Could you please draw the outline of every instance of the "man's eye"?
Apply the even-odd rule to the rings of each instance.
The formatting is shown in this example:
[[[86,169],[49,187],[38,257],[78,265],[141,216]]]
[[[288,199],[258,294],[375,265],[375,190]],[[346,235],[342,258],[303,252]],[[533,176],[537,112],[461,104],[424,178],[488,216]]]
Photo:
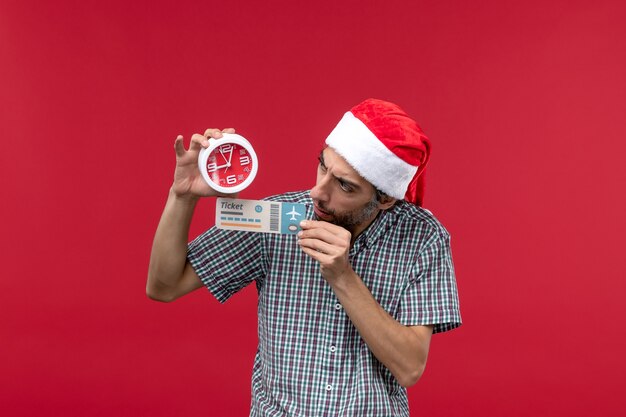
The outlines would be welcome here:
[[[320,162],[319,167],[321,171],[326,172],[326,168],[324,164]]]
[[[339,181],[340,186],[343,191],[347,192],[351,192],[353,191],[351,186],[346,183],[342,181]]]

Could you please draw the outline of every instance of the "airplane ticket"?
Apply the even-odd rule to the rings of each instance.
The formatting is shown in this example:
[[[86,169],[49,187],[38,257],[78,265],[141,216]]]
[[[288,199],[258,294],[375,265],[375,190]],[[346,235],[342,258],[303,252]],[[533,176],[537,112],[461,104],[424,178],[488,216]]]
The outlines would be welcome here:
[[[290,203],[260,200],[233,199],[227,198],[217,198],[216,207],[216,218],[215,223],[216,227],[222,229],[255,232],[290,234],[297,234],[301,229],[299,225],[300,221],[304,220],[306,215],[306,205],[298,203]]]

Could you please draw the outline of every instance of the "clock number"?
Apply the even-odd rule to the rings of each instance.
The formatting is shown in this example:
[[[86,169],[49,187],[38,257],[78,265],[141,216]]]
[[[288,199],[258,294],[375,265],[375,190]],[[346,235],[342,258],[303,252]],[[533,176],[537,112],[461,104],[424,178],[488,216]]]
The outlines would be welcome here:
[[[207,171],[209,172],[213,172],[217,170],[217,165],[214,161],[213,163],[209,163],[207,166]]]
[[[226,176],[226,180],[227,184],[232,185],[236,183],[237,181],[236,179],[236,175],[231,175],[227,177]]]
[[[249,156],[240,156],[240,165],[247,165],[251,163]]]
[[[233,148],[233,145],[231,144],[226,144],[221,146],[220,145],[220,150],[225,153],[229,153],[232,152]]]

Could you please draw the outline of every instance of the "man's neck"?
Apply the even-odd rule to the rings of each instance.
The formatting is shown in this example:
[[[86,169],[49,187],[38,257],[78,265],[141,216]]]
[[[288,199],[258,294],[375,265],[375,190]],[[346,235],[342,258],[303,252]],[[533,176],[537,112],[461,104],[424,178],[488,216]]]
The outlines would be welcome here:
[[[378,209],[372,214],[371,218],[359,224],[354,226],[350,229],[347,229],[352,233],[351,244],[351,248],[355,242],[359,235],[365,231],[377,218],[382,210]]]

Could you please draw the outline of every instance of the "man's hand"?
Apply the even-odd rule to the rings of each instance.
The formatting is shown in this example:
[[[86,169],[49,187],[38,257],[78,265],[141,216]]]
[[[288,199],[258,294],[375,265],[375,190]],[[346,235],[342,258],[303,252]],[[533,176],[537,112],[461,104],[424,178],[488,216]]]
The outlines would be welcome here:
[[[198,158],[200,150],[209,146],[208,138],[213,138],[218,139],[222,137],[222,133],[235,133],[234,129],[230,128],[225,130],[213,129],[207,129],[203,135],[198,134],[194,134],[191,139],[189,149],[185,150],[183,143],[183,136],[179,135],[175,140],[176,166],[172,190],[176,196],[193,198],[222,195],[208,186],[202,177],[198,165]]]
[[[330,283],[337,281],[343,275],[352,271],[348,258],[351,242],[351,233],[342,227],[323,221],[305,220],[300,223],[303,230],[298,234],[298,243],[304,252],[319,263],[322,276]]]

